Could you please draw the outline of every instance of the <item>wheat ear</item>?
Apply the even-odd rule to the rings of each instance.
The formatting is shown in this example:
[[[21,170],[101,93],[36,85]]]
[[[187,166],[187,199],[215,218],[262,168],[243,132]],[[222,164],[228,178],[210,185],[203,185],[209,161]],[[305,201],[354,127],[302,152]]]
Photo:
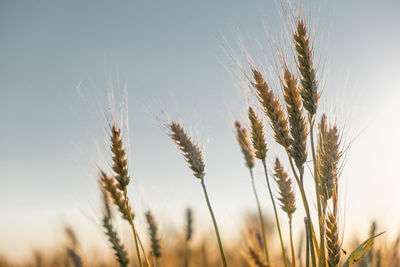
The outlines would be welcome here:
[[[122,215],[123,218],[129,222],[129,219],[130,215],[133,219],[134,218],[134,214],[130,206],[126,201],[123,195],[123,191],[122,193],[120,189],[119,190],[113,178],[109,177],[104,171],[100,170],[99,172],[100,180],[101,185],[103,189],[109,193],[113,202],[118,208],[118,209]]]
[[[301,91],[300,93],[302,97],[304,107],[309,113],[311,119],[317,111],[318,100],[319,96],[317,91],[318,85],[316,78],[316,72],[313,66],[313,53],[309,43],[309,38],[306,27],[304,21],[300,19],[298,21],[296,31],[293,35],[297,57],[298,68],[301,76]]]
[[[126,155],[125,151],[123,147],[121,135],[121,130],[116,128],[114,123],[111,130],[111,144],[110,148],[113,154],[113,165],[112,167],[115,173],[115,178],[117,182],[118,187],[121,191],[125,191],[130,181],[130,178],[128,174]]]
[[[249,107],[248,112],[248,116],[250,121],[251,129],[251,138],[253,146],[255,151],[255,155],[258,159],[263,160],[266,158],[266,154],[268,150],[264,134],[264,127],[262,122],[257,116],[254,111],[251,107]]]
[[[156,263],[156,267],[160,265],[159,261],[161,256],[161,250],[160,241],[158,237],[158,228],[154,218],[151,212],[149,210],[145,215],[147,223],[148,223],[148,228],[152,252],[155,258]]]
[[[285,65],[284,72],[284,81],[282,84],[284,95],[284,99],[286,106],[290,128],[291,137],[291,141],[290,154],[294,160],[299,171],[303,173],[303,166],[307,159],[307,153],[306,149],[307,143],[307,125],[305,119],[303,115],[303,111],[301,99],[298,87],[297,86],[297,80],[296,78]]]
[[[127,167],[127,162],[125,149],[123,148],[123,144],[121,134],[121,130],[117,128],[115,122],[114,122],[111,130],[111,134],[110,138],[111,144],[110,146],[113,156],[112,155],[113,164],[112,168],[115,173],[115,180],[117,181],[117,185],[118,189],[122,191],[126,207],[128,211],[130,210],[129,205],[129,201],[127,193],[127,185],[129,184],[130,180]],[[135,246],[136,250],[137,257],[140,267],[143,267],[142,259],[139,248],[139,238],[133,219],[132,212],[127,212],[128,221],[131,226],[134,237]],[[148,259],[144,250],[143,249],[143,254],[147,266],[150,266]]]
[[[332,213],[328,212],[326,220],[326,239],[328,255],[328,259],[327,259],[329,267],[336,267],[339,265],[340,257],[341,247],[339,239],[338,225],[336,217],[336,215]]]
[[[246,166],[250,169],[254,167],[254,151],[249,139],[249,135],[247,131],[244,127],[241,126],[240,122],[236,121],[235,124],[236,134],[236,138],[238,142],[245,160]]]
[[[276,158],[274,172],[275,179],[279,187],[280,196],[279,200],[281,203],[282,210],[286,212],[288,216],[289,220],[290,239],[292,263],[292,267],[296,266],[292,230],[292,214],[296,211],[295,201],[295,197],[294,193],[292,189],[292,182],[288,175],[285,171],[278,158]]]
[[[279,191],[280,195],[279,201],[281,202],[282,210],[285,211],[290,219],[292,218],[292,214],[294,213],[296,209],[295,204],[295,197],[294,193],[292,189],[292,183],[291,179],[289,179],[288,175],[285,171],[278,158],[276,158],[274,170],[275,171],[274,173],[275,179],[279,187]]]
[[[287,119],[285,115],[281,105],[278,99],[270,89],[259,71],[252,69],[253,74],[255,82],[251,85],[256,89],[257,98],[262,106],[265,113],[270,120],[271,126],[274,132],[274,137],[277,142],[282,145],[285,149],[289,149],[291,143],[289,134],[288,125]]]
[[[326,120],[326,115],[324,114],[321,119],[319,126],[319,131],[317,149],[317,156],[318,178],[319,188],[322,199],[323,208],[326,208],[326,203],[332,196],[335,188],[337,184],[338,176],[338,164],[342,153],[340,151],[339,147],[340,145],[338,132],[336,126],[329,127]]]
[[[103,189],[101,181],[101,190],[103,201],[103,217],[102,224],[109,241],[113,250],[114,250],[114,254],[121,267],[127,267],[129,264],[129,259],[127,253],[124,246],[120,240],[117,233],[114,229],[112,222],[112,209],[110,205],[109,193]]]
[[[173,122],[169,125],[170,131],[170,136],[178,147],[186,160],[188,162],[189,166],[193,172],[193,173],[196,178],[203,179],[205,175],[205,166],[202,153],[198,145],[194,144],[191,139],[186,133],[181,125],[177,123]]]

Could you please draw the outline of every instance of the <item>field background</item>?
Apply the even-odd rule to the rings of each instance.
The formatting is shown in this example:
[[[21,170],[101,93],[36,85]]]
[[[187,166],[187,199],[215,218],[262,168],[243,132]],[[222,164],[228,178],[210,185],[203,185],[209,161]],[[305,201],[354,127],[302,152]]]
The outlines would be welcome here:
[[[63,225],[70,225],[77,231],[85,256],[106,250],[105,239],[98,224],[100,199],[94,162],[106,164],[104,118],[99,107],[107,107],[107,89],[114,88],[117,100],[121,100],[125,84],[129,93],[130,165],[133,182],[131,196],[138,214],[138,225],[144,225],[143,211],[151,208],[160,223],[160,231],[166,240],[171,228],[179,229],[184,219],[184,209],[189,206],[195,210],[197,237],[212,230],[203,198],[196,182],[171,143],[160,128],[152,113],[167,109],[170,116],[184,119],[204,145],[208,186],[222,230],[223,238],[229,240],[239,236],[238,229],[245,224],[244,215],[255,209],[246,168],[233,134],[233,119],[244,119],[246,102],[238,79],[230,75],[230,61],[225,52],[227,43],[239,52],[237,41],[244,39],[252,55],[269,68],[263,49],[257,47],[255,40],[268,47],[263,22],[278,34],[283,23],[279,13],[279,6],[272,1],[253,1],[251,5],[244,1],[156,1],[152,2],[124,1],[115,4],[108,1],[4,1],[0,3],[0,111],[3,129],[0,133],[0,253],[18,261],[31,255],[35,249],[52,249],[64,243]],[[325,65],[326,83],[321,109],[336,114],[338,124],[345,132],[347,141],[352,142],[342,178],[341,192],[347,205],[342,211],[346,237],[367,235],[372,219],[376,219],[389,240],[396,239],[400,221],[398,210],[400,181],[398,171],[398,159],[400,127],[397,122],[400,115],[398,100],[400,96],[398,71],[400,32],[399,1],[341,1],[308,2],[312,27],[317,32],[316,48],[322,56],[321,64]],[[260,168],[255,174],[260,191],[265,190]],[[264,193],[262,201],[265,209],[272,211]],[[278,148],[271,146],[270,158],[280,153]],[[294,220],[302,221],[301,213]]]

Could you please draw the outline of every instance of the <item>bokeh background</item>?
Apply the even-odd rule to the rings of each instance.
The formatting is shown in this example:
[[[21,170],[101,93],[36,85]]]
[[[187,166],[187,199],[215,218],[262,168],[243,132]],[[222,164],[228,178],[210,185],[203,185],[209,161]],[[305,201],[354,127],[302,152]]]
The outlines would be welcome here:
[[[27,256],[37,247],[51,248],[61,241],[63,225],[68,224],[76,229],[87,252],[101,248],[105,240],[98,225],[100,205],[95,163],[108,167],[106,120],[102,112],[108,110],[108,93],[113,87],[117,107],[123,100],[122,94],[127,87],[129,108],[130,168],[132,177],[131,196],[139,213],[137,220],[143,225],[142,211],[152,209],[161,224],[161,232],[182,224],[185,207],[189,206],[195,209],[198,228],[209,231],[210,223],[198,181],[194,179],[182,158],[161,128],[156,117],[182,119],[205,149],[208,188],[225,238],[236,235],[244,214],[255,208],[247,171],[233,134],[233,119],[245,119],[246,97],[229,55],[230,46],[239,57],[243,54],[238,43],[245,43],[251,55],[268,70],[272,65],[264,50],[269,50],[268,41],[272,36],[265,31],[264,24],[279,37],[286,20],[279,1],[127,1],[13,1],[1,0],[0,5],[0,200],[0,253],[16,259]],[[398,210],[400,182],[398,168],[400,144],[399,66],[400,58],[400,1],[339,0],[335,1],[310,1],[306,3],[307,14],[311,19],[319,62],[324,68],[322,111],[327,110],[343,131],[344,145],[351,144],[342,176],[341,197],[346,204],[341,211],[346,235],[365,234],[372,218],[379,219],[382,229],[387,231],[388,239],[398,231],[400,218]],[[266,192],[261,170],[256,172],[259,191]],[[281,153],[278,147],[271,146],[270,159]],[[271,210],[264,193],[264,208]]]

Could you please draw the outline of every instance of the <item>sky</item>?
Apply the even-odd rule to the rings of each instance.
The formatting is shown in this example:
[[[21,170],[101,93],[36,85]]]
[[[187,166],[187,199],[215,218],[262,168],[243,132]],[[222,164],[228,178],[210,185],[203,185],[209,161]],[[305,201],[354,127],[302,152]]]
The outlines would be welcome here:
[[[49,248],[62,243],[63,226],[67,224],[75,228],[86,250],[106,242],[99,225],[100,205],[95,164],[109,168],[110,156],[107,151],[107,126],[103,111],[108,112],[108,94],[113,87],[117,107],[124,101],[122,95],[126,85],[129,120],[129,157],[132,182],[130,189],[135,208],[141,214],[148,209],[153,210],[161,224],[161,229],[167,229],[169,224],[182,225],[186,206],[194,207],[198,221],[204,228],[211,227],[200,186],[163,130],[157,118],[182,120],[204,148],[207,175],[206,181],[218,219],[227,236],[242,224],[243,214],[255,208],[247,170],[233,134],[233,123],[236,118],[245,122],[246,95],[231,59],[228,50],[244,59],[240,43],[244,43],[249,53],[268,71],[274,61],[268,56],[269,42],[273,36],[265,31],[265,25],[279,37],[285,21],[279,1],[262,0],[246,1],[102,1],[2,1],[0,6],[0,119],[2,126],[0,136],[0,253],[16,258],[21,255],[29,255],[36,248]],[[396,1],[339,0],[335,1],[306,1],[312,28],[316,34],[315,48],[320,64],[324,69],[320,112],[326,111],[342,130],[345,143],[350,145],[341,179],[342,207],[345,235],[365,234],[372,219],[377,218],[390,239],[399,231],[400,217],[398,212],[400,178],[397,170],[400,146],[399,74],[400,3]],[[256,170],[256,180],[266,211],[271,211],[260,166]],[[269,160],[282,153],[279,147],[271,144]],[[139,226],[144,224],[143,215],[138,215]],[[312,183],[306,189],[312,194]],[[270,132],[267,139],[272,143]]]

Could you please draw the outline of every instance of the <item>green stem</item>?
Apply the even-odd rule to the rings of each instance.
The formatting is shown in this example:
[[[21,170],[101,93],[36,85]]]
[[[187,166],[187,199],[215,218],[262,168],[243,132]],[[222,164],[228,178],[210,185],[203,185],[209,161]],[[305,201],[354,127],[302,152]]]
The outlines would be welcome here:
[[[295,259],[295,255],[293,242],[292,225],[292,219],[290,216],[289,221],[290,238],[291,251],[292,261],[292,267],[296,267]]]
[[[138,240],[140,246],[145,259],[146,265],[148,267],[150,267],[151,266],[148,258],[145,251],[144,247],[142,243],[139,235],[137,236]]]
[[[274,211],[275,215],[275,218],[277,226],[278,232],[280,239],[281,246],[283,259],[284,261],[284,266],[287,267],[287,260],[284,246],[280,227],[279,220],[275,203],[269,181],[267,169],[266,164],[266,162],[264,158],[262,161],[265,173],[268,189],[273,206]]]
[[[312,241],[310,239],[309,225],[307,221],[307,218],[304,218],[305,223],[306,239],[306,267],[309,267],[309,247],[310,243],[312,243]]]
[[[126,204],[126,208],[128,212],[128,216],[129,224],[131,225],[132,231],[134,235],[135,244],[137,256],[139,264],[140,267],[144,267],[143,266],[139,249],[138,238],[137,232],[134,225],[132,215],[129,208],[128,203],[127,191],[125,187],[124,192],[124,196]]]
[[[249,168],[250,172],[251,179],[252,185],[253,190],[257,205],[258,213],[262,234],[264,248],[265,258],[267,262],[267,266],[270,266],[269,256],[267,246],[266,239],[265,226],[262,211],[258,195],[256,189],[254,181],[254,177],[253,172],[251,168]]]
[[[317,203],[318,211],[318,216],[320,235],[320,247],[319,252],[320,256],[319,261],[319,266],[321,267],[325,267],[326,265],[325,246],[324,237],[325,235],[324,218],[322,217],[324,213],[322,210],[321,203],[321,199],[318,188],[319,180],[318,174],[317,171],[317,165],[315,149],[314,140],[314,136],[313,132],[314,124],[311,118],[309,118],[310,124],[310,136],[312,155],[313,159],[314,171],[314,175],[315,187]]]
[[[201,179],[201,183],[206,200],[209,211],[211,216],[216,234],[220,252],[222,261],[224,267],[227,267],[226,259],[220,236],[219,231],[215,217],[210,203],[207,191],[205,186],[204,179]]]
[[[310,250],[313,267],[317,267],[316,262],[315,256],[314,245],[312,236],[312,232],[314,232],[310,229],[313,227],[309,209],[309,207],[307,199],[305,192],[303,183],[301,182],[303,178],[302,176],[299,178],[294,168],[293,162],[288,151],[288,156],[291,168],[294,175],[297,183],[299,187],[302,199],[303,204],[306,214],[308,222],[307,225],[309,229],[308,230],[310,233]]]

